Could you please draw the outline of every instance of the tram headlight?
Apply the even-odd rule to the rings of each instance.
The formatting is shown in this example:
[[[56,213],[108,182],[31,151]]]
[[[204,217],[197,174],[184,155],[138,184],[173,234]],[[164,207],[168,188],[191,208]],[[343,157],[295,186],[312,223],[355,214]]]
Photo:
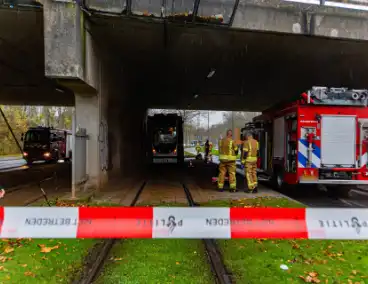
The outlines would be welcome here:
[[[26,157],[28,156],[28,153],[27,152],[23,152],[23,156]]]
[[[45,152],[44,155],[44,157],[50,157],[51,154],[49,152]]]

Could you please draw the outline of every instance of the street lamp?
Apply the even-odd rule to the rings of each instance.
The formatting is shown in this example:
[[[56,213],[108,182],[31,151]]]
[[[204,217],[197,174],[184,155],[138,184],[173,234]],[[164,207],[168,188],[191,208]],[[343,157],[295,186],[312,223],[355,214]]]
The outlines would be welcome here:
[[[234,132],[234,113],[232,110],[232,129]]]

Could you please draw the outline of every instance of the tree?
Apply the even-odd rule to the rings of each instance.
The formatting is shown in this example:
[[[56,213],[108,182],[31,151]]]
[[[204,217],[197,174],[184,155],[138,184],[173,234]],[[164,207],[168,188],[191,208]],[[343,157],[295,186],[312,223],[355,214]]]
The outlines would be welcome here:
[[[1,106],[17,140],[20,141],[21,135],[22,133],[26,132],[29,127],[34,127],[39,125],[52,126],[59,128],[71,129],[71,108],[40,107],[32,106]],[[0,116],[0,137],[1,141],[0,146],[0,155],[9,155],[20,154],[20,150],[9,129],[3,118]]]

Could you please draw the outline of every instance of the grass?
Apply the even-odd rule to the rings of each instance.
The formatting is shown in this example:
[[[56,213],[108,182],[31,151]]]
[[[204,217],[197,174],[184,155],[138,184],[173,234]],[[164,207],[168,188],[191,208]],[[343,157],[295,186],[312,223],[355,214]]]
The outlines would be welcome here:
[[[23,239],[21,240],[1,240],[0,247],[2,252],[0,258],[1,264],[0,283],[69,283],[70,276],[77,272],[82,266],[83,257],[87,254],[88,250],[96,241],[92,239],[65,239],[61,240],[43,239]]]
[[[101,276],[96,283],[100,284],[104,283],[108,284],[123,283],[127,284],[140,283],[157,283],[161,284],[168,283],[180,283],[184,284],[191,283],[213,283],[210,267],[207,263],[203,245],[200,240],[196,240],[158,239],[154,240],[150,239],[145,240],[141,239],[129,239],[119,243],[113,248],[108,265],[104,269]],[[160,206],[188,206],[185,204],[165,203]],[[144,206],[143,203],[138,206]]]
[[[201,242],[197,240],[158,240],[128,239],[114,247],[109,265],[105,269],[101,277],[96,283],[127,283],[184,283],[212,283],[210,271],[206,264],[206,257]]]
[[[95,245],[97,241],[94,239],[1,239],[0,244],[0,283],[70,283],[70,279],[82,268],[84,258],[88,253],[89,249]],[[87,202],[80,202],[76,204],[65,203],[54,200],[50,200],[51,206],[87,206]],[[89,206],[118,206],[117,204],[91,204]],[[35,206],[47,206],[46,202],[38,202]]]
[[[186,152],[185,150],[184,155],[187,157],[195,157],[195,154],[194,154],[190,152]]]
[[[12,157],[21,158],[22,156],[22,154],[9,154],[7,155],[0,155],[0,159],[3,158],[8,158]]]
[[[222,251],[226,265],[233,272],[236,283],[302,283],[306,282],[313,283],[368,283],[368,241],[337,241],[311,240],[247,239],[237,240],[233,240],[221,240],[218,242]],[[224,201],[212,201],[205,206],[226,206],[243,207],[247,206],[262,207],[303,207],[302,205],[283,198],[257,198],[255,199],[247,199],[236,201],[231,203]],[[282,270],[279,266],[284,264],[288,266],[288,270]]]

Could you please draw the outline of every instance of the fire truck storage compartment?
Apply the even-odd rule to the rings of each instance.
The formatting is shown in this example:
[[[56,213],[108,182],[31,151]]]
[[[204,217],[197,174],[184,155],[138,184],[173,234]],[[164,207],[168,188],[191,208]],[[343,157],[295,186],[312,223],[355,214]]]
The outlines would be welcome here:
[[[356,116],[338,115],[321,115],[321,167],[337,168],[338,167],[355,167],[356,135]]]
[[[284,158],[285,142],[285,121],[284,117],[281,117],[274,120],[273,137],[273,157],[276,158]]]

